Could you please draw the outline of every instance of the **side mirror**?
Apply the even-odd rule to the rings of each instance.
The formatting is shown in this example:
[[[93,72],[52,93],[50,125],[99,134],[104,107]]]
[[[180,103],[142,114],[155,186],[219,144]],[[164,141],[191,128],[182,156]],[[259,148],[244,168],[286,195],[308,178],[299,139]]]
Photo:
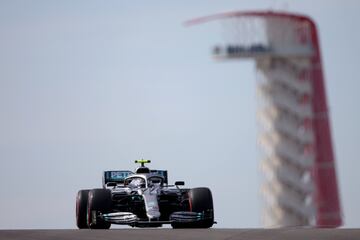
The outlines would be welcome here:
[[[185,184],[185,182],[183,181],[176,181],[175,184],[177,186],[184,186]]]

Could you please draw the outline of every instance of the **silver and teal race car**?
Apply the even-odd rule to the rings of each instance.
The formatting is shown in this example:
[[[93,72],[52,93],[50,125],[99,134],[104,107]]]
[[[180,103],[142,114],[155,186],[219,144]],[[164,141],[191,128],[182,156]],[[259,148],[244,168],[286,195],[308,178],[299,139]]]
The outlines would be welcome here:
[[[180,187],[185,183],[182,181],[178,181],[173,185],[168,184],[167,170],[152,170],[145,166],[150,160],[135,160],[134,162],[141,164],[134,172],[126,170],[106,171],[103,174],[103,188],[87,190],[80,190],[77,195],[76,202],[76,222],[79,229],[89,228],[94,229],[109,229],[112,224],[117,224],[128,225],[134,227],[160,227],[164,224],[170,224],[174,228],[210,228],[214,223],[214,215],[212,195],[211,191],[206,187],[188,189]]]

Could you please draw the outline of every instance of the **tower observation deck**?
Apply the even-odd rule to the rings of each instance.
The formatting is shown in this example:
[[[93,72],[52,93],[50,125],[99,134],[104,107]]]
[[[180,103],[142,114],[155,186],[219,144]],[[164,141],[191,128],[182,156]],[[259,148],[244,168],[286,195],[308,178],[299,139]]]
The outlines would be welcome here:
[[[222,24],[224,35],[224,43],[214,47],[213,52],[214,57],[218,60],[252,58],[256,63],[257,90],[259,101],[257,115],[260,130],[258,140],[261,151],[260,167],[265,177],[260,190],[264,198],[263,222],[266,227],[301,226],[334,227],[341,226],[342,220],[336,175],[335,162],[333,150],[321,58],[320,48],[315,23],[309,18],[305,16],[279,12],[231,12],[204,17],[188,21],[188,25],[198,24],[216,20]]]

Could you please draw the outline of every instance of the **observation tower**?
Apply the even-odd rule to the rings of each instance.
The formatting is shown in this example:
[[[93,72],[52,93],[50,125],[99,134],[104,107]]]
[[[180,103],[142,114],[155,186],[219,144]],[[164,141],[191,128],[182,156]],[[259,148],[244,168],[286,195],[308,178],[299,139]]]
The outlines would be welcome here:
[[[256,61],[257,94],[259,98],[257,117],[259,124],[259,132],[258,141],[261,151],[260,167],[264,175],[264,181],[261,187],[261,192],[264,198],[263,222],[266,227],[300,226],[337,227],[342,225],[342,219],[336,175],[335,162],[332,144],[330,125],[322,66],[320,48],[315,24],[309,17],[281,12],[251,11],[253,12],[236,12],[224,13],[200,18],[188,21],[187,25],[199,24],[214,21],[220,22],[224,33],[224,43],[215,46],[213,50],[214,57],[219,60],[252,58]]]

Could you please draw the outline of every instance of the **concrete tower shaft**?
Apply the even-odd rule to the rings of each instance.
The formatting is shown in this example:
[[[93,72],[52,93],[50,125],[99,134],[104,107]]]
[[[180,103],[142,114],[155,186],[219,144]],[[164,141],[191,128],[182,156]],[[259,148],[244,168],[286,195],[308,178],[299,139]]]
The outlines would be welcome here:
[[[309,65],[305,59],[291,62],[284,58],[274,57],[275,58],[261,59],[257,60],[258,96],[264,100],[259,102],[258,119],[260,126],[259,143],[263,152],[261,162],[261,167],[266,179],[261,189],[265,199],[265,207],[263,217],[265,226],[271,227],[305,225],[311,225],[315,217],[315,210],[313,198],[314,188],[311,173],[315,158],[315,153],[308,150],[314,145],[314,134],[311,127],[306,124],[312,117],[311,103],[308,99],[312,94],[312,89],[308,78],[299,79],[299,72],[307,71]]]

